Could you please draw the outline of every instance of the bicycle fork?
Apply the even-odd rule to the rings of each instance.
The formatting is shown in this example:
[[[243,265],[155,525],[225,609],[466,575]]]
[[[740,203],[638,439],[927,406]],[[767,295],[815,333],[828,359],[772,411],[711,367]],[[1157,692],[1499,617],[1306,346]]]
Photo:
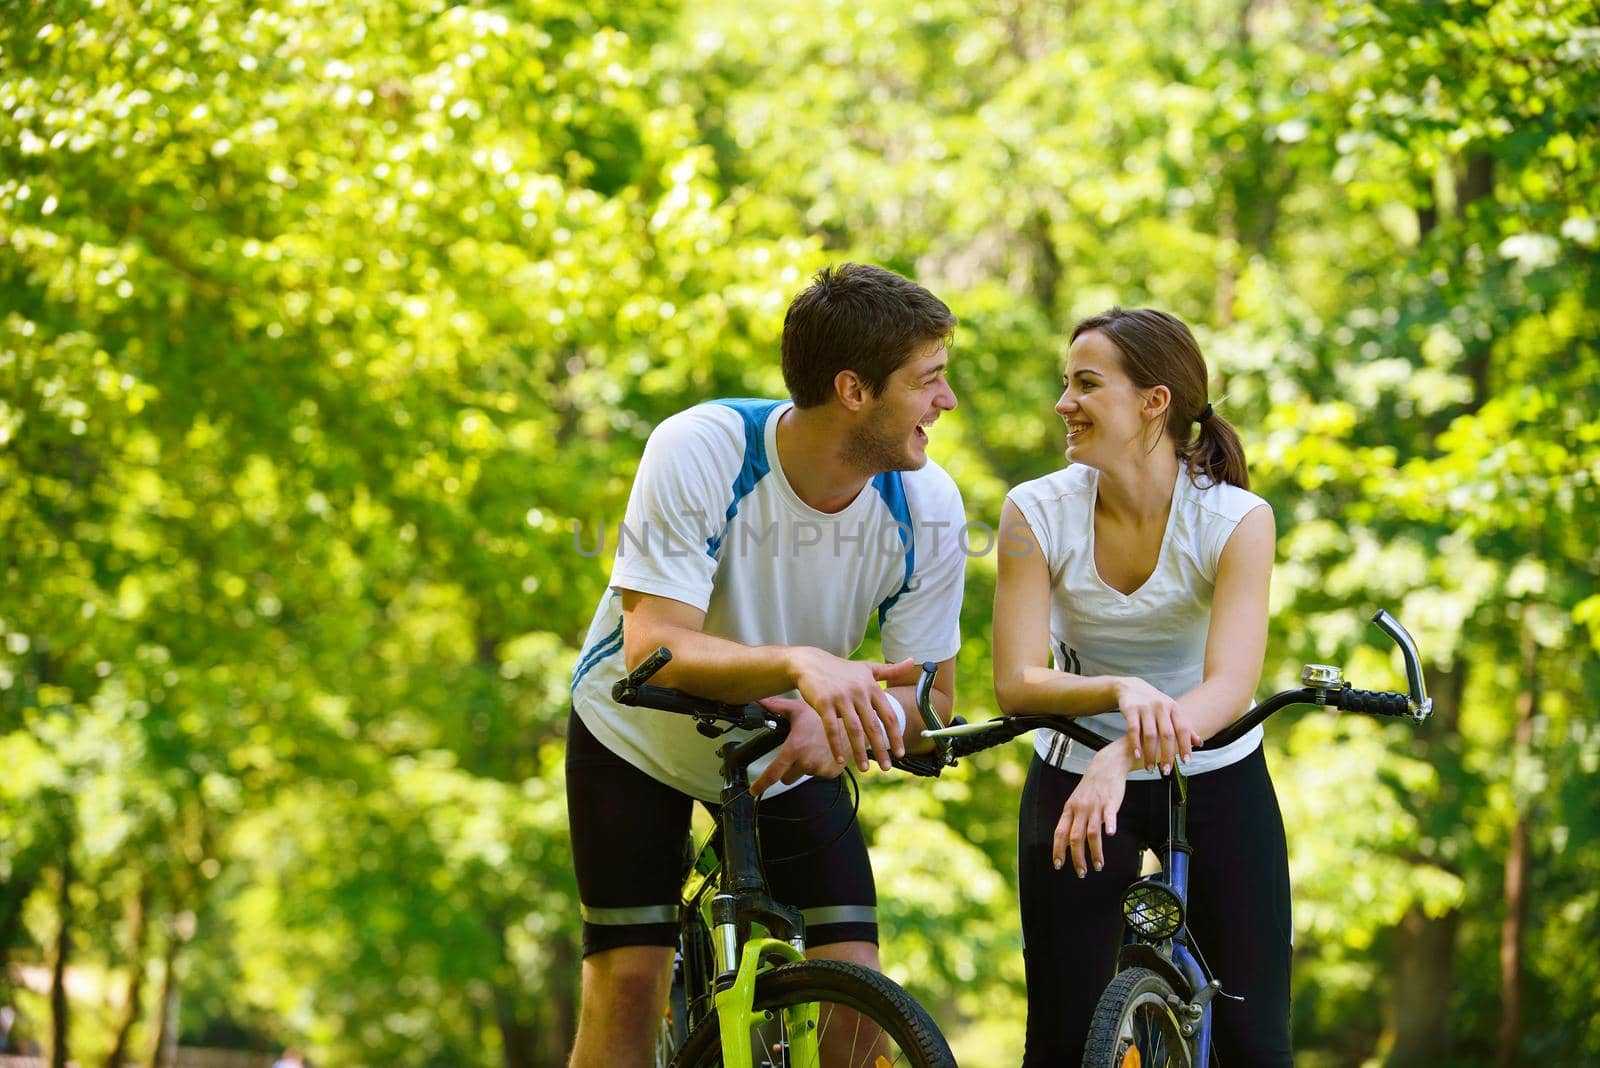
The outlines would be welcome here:
[[[720,988],[714,997],[725,1068],[753,1068],[752,1046],[757,1038],[757,1029],[775,1018],[774,1011],[754,1009],[756,982],[764,960],[776,957],[787,963],[803,960],[805,955],[790,943],[771,938],[760,938],[746,941],[729,984]],[[801,1068],[820,1067],[819,1028],[819,1006],[815,1001],[783,1008],[785,1063]],[[731,925],[718,925],[717,952],[720,959],[726,950],[738,946],[728,941],[729,936],[737,936]]]

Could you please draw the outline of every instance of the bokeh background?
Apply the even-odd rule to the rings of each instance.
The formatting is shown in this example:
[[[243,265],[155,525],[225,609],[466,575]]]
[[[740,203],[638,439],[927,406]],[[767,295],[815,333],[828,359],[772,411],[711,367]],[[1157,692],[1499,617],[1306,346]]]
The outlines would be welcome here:
[[[866,259],[917,277],[961,316],[950,373],[962,407],[941,422],[931,450],[961,484],[972,520],[994,522],[1006,487],[1059,466],[1064,432],[1051,410],[1070,324],[1113,303],[1158,305],[1192,322],[1214,366],[1213,400],[1241,431],[1280,530],[1265,692],[1294,681],[1303,661],[1339,663],[1361,685],[1398,685],[1398,662],[1365,618],[1382,605],[1407,622],[1424,650],[1439,714],[1423,729],[1303,714],[1275,721],[1267,742],[1291,835],[1296,937],[1294,1027],[1302,1065],[1585,1065],[1600,1062],[1600,727],[1600,556],[1600,15],[1593,0],[1443,2],[904,0],[524,0],[451,4],[439,0],[13,0],[0,6],[0,998],[55,1064],[166,1064],[175,1043],[265,1050],[297,1043],[321,1065],[559,1066],[575,1026],[578,912],[567,857],[562,759],[569,671],[610,560],[591,555],[599,528],[614,531],[645,435],[667,414],[710,396],[782,394],[776,348],[784,305],[824,263]],[[1014,889],[1015,809],[1028,751],[1021,741],[933,783],[866,775],[861,800],[881,883],[888,969],[929,1005],[967,1066],[1015,1064],[1024,1012]],[[992,714],[988,659],[994,559],[974,539],[958,700],[970,719]]]

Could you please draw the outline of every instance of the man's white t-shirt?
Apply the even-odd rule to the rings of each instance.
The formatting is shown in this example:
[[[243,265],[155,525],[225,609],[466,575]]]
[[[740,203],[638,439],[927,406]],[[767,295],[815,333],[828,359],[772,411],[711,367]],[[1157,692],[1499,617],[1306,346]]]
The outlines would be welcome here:
[[[1223,548],[1245,514],[1268,503],[1253,493],[1226,483],[1195,485],[1181,461],[1157,565],[1145,584],[1125,595],[1103,582],[1094,563],[1094,509],[1099,471],[1079,463],[1014,488],[1008,495],[1024,517],[1045,555],[1052,580],[1050,639],[1055,669],[1086,676],[1107,675],[1138,677],[1173,698],[1201,685],[1217,567]],[[1058,732],[1040,729],[1035,736],[1036,752],[1050,764],[1078,774],[1086,771],[1093,753]],[[1185,774],[1197,774],[1237,762],[1261,744],[1260,726],[1219,750],[1195,749]],[[1126,722],[1118,712],[1082,717],[1081,724],[1111,740],[1125,732]],[[1139,769],[1129,779],[1156,779],[1160,775]]]
[[[726,739],[706,739],[687,716],[615,705],[609,690],[626,672],[622,655],[621,589],[670,598],[705,611],[704,632],[749,645],[810,645],[847,658],[860,644],[872,613],[878,613],[885,660],[943,661],[956,654],[965,559],[963,500],[951,477],[930,460],[921,470],[881,473],[843,510],[829,515],[809,507],[793,491],[777,458],[776,428],[790,401],[724,400],[699,405],[662,421],[648,439],[620,530],[610,587],[600,600],[574,672],[571,697],[578,717],[603,745],[657,780],[705,801],[717,800],[722,784],[716,750]],[[784,457],[791,466],[805,463],[805,456]]]

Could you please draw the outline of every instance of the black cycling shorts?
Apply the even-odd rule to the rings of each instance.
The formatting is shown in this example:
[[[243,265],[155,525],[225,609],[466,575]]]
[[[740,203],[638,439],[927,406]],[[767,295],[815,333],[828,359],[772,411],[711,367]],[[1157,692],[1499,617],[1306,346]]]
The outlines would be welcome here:
[[[566,776],[571,843],[583,917],[583,955],[625,946],[674,946],[693,798],[654,779],[609,750],[571,712],[568,723]],[[813,779],[758,805],[758,832],[769,890],[776,900],[802,910],[811,947],[847,941],[877,942],[876,896],[867,849],[854,809],[847,779]]]

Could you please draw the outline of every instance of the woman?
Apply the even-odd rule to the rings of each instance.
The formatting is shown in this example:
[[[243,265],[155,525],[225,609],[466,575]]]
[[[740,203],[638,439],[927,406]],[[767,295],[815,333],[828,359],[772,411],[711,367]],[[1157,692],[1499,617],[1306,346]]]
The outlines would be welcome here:
[[[1228,993],[1246,1000],[1216,999],[1214,1041],[1223,1064],[1289,1064],[1290,905],[1285,834],[1260,745],[1260,729],[1215,752],[1201,744],[1248,709],[1263,663],[1275,529],[1267,503],[1250,492],[1239,438],[1207,401],[1207,371],[1196,341],[1182,321],[1156,310],[1114,308],[1075,327],[1057,411],[1067,425],[1069,467],[1011,490],[1005,505],[994,618],[994,687],[1003,713],[1084,717],[1087,726],[1115,740],[1096,754],[1052,731],[1039,731],[1019,817],[1020,888],[1029,1004],[1025,1065],[1078,1065],[1093,1007],[1113,973],[1121,928],[1120,894],[1139,875],[1141,841],[1165,841],[1167,796],[1159,771],[1180,760],[1189,779],[1188,836],[1194,847],[1188,927]]]

